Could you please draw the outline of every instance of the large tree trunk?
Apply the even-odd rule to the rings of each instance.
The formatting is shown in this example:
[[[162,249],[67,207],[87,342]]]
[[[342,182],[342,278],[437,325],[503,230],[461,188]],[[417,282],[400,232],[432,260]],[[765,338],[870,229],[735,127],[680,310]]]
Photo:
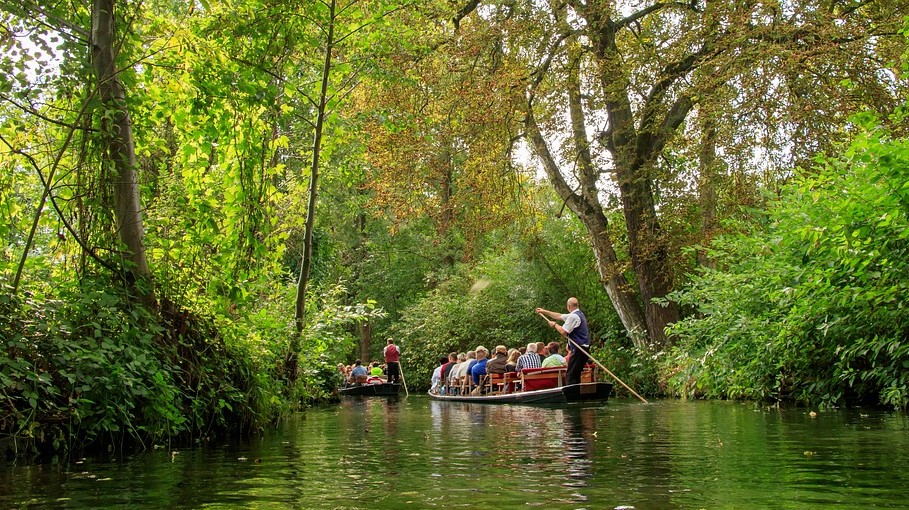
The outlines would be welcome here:
[[[637,348],[646,350],[648,342],[647,326],[644,313],[625,277],[613,247],[612,242],[607,232],[607,225],[605,216],[601,214],[579,216],[589,233],[593,249],[597,262],[597,269],[606,291],[627,333]]]
[[[574,193],[564,178],[535,120],[532,105],[528,105],[525,120],[528,135],[536,155],[541,161],[550,181],[559,195],[569,208],[582,222],[588,231],[597,262],[597,268],[608,295],[623,325],[637,347],[646,347],[647,330],[643,313],[621,270],[608,230],[608,221],[598,201],[591,201],[580,194]]]
[[[334,0],[328,4],[329,12],[324,56],[320,94],[317,105],[316,118],[312,150],[311,173],[308,194],[307,214],[304,232],[304,251],[300,267],[295,304],[295,311],[296,341],[292,343],[291,355],[295,355],[299,348],[299,337],[302,332],[305,320],[306,291],[311,270],[314,227],[320,165],[320,157],[323,131],[327,108],[329,78],[332,65],[332,54],[334,47],[335,10],[336,4]]]
[[[608,222],[599,200],[599,189],[597,184],[600,174],[593,160],[590,148],[590,140],[587,134],[587,123],[582,101],[580,73],[581,53],[579,44],[568,44],[569,65],[566,83],[572,139],[577,156],[578,176],[580,187],[580,198],[587,205],[573,210],[588,230],[596,259],[598,271],[615,309],[633,342],[639,348],[646,348],[648,337],[645,313],[629,287],[616,256],[612,241],[608,233]]]
[[[316,104],[316,117],[312,149],[311,172],[308,190],[308,201],[303,242],[304,246],[297,285],[295,301],[295,333],[292,338],[285,362],[285,370],[290,381],[296,381],[298,372],[298,355],[301,349],[302,334],[305,323],[306,295],[308,283],[311,274],[315,216],[317,200],[322,140],[325,119],[327,112],[329,78],[332,67],[332,54],[334,50],[335,11],[336,1],[332,0],[329,4],[328,26],[326,28],[326,39],[319,98]]]
[[[621,26],[608,18],[608,13],[601,11],[595,6],[581,6],[575,3],[586,18],[598,65],[599,80],[605,95],[606,112],[609,125],[601,140],[612,156],[629,238],[629,250],[634,271],[637,278],[650,338],[657,350],[669,343],[664,328],[678,320],[678,308],[676,303],[664,300],[673,288],[673,271],[670,263],[669,246],[660,226],[652,189],[654,161],[664,147],[667,140],[684,120],[693,105],[690,99],[684,96],[676,98],[668,108],[662,104],[668,87],[693,65],[693,60],[674,70],[674,74],[655,84],[647,96],[643,106],[639,126],[635,125],[628,81],[615,40],[616,32]]]
[[[672,269],[669,263],[667,245],[656,216],[649,179],[641,177],[641,170],[633,171],[618,171],[624,215],[629,235],[629,250],[644,305],[644,311],[651,340],[658,349],[668,342],[665,329],[668,325],[678,320],[677,306],[673,302],[655,303],[656,299],[664,298],[672,289]]]
[[[102,126],[107,139],[107,151],[113,170],[114,192],[114,208],[119,238],[126,249],[127,271],[145,280],[151,277],[145,253],[143,219],[139,196],[136,158],[130,118],[126,104],[124,88],[120,80],[116,63],[116,52],[114,0],[94,0],[92,7],[92,22],[91,41],[93,65],[98,82],[99,96],[109,115],[105,115]],[[135,286],[145,303],[154,306],[155,302],[151,284]]]

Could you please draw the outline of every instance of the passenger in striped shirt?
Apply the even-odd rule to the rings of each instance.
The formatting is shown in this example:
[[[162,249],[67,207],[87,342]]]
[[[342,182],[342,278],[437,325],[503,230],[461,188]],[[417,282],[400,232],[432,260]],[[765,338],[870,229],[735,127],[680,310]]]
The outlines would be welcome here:
[[[520,356],[517,361],[516,370],[519,374],[523,368],[540,368],[541,366],[540,358],[537,353],[537,343],[529,343],[527,346],[526,353]]]

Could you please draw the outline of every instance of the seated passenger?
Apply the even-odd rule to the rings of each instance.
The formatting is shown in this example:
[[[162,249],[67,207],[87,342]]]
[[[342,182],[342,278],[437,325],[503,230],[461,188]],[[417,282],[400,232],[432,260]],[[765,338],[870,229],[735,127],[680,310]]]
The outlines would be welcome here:
[[[550,354],[543,362],[541,366],[545,368],[567,366],[567,363],[564,357],[559,354],[560,347],[558,342],[551,342],[547,347]]]
[[[477,354],[476,349],[472,351],[468,352],[467,369],[465,375],[469,376],[471,375],[471,371],[473,367],[477,362]]]
[[[449,385],[448,383],[450,378],[451,371],[457,363],[457,352],[451,352],[448,356],[448,360],[442,367],[440,374],[440,382],[441,392],[448,393]]]
[[[506,362],[505,369],[506,372],[516,372],[517,361],[521,354],[521,352],[517,349],[511,348],[509,352],[508,358]]]
[[[337,374],[339,378],[340,385],[343,386],[347,384],[348,378],[348,372],[347,367],[342,363],[337,364]]]
[[[503,344],[495,347],[495,353],[492,359],[487,362],[486,369],[486,374],[504,374],[506,370],[507,354],[507,349]]]
[[[448,361],[447,357],[440,357],[438,365],[433,372],[431,378],[431,383],[432,385],[430,389],[430,393],[438,393],[441,385],[441,371],[444,364]]]
[[[516,371],[519,372],[523,369],[528,368],[540,368],[541,364],[540,358],[537,353],[537,343],[528,343],[525,354],[521,355],[517,360],[516,367]]]
[[[537,349],[537,353],[539,357],[539,361],[541,365],[543,361],[549,353],[548,352],[546,346],[543,342],[536,342]]]
[[[476,362],[470,369],[470,373],[474,384],[478,385],[482,376],[486,374],[486,370],[488,350],[484,346],[479,346],[475,349],[477,358]]]
[[[456,393],[459,381],[459,371],[462,365],[466,365],[467,354],[463,353],[459,353],[456,358],[456,363],[452,365],[447,382],[446,383],[450,393]]]
[[[471,364],[476,362],[476,355],[475,351],[469,351],[465,356],[465,361],[459,364],[457,368],[457,372],[452,372],[451,378],[457,380],[458,384],[466,377],[470,377],[469,371]]]
[[[371,363],[370,374],[372,376],[379,377],[385,374],[378,362],[375,361]]]
[[[350,383],[357,383],[359,377],[366,377],[368,374],[367,368],[363,366],[361,360],[357,359],[354,364],[354,368],[350,372]]]

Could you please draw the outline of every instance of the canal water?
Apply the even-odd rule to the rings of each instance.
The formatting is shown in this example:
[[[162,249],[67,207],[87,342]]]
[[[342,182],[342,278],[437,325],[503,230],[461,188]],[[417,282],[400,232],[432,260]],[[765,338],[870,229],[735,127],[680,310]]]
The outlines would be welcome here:
[[[74,462],[0,467],[0,508],[110,508],[389,509],[458,508],[503,509],[516,508],[569,509],[700,509],[909,508],[909,421],[905,414],[873,410],[838,410],[815,412],[800,408],[772,408],[748,403],[663,401],[646,404],[629,400],[615,400],[605,404],[558,407],[502,406],[434,402],[422,395],[398,399],[350,398],[337,405],[321,407],[296,415],[262,437],[177,451],[160,448],[116,461],[84,458]]]

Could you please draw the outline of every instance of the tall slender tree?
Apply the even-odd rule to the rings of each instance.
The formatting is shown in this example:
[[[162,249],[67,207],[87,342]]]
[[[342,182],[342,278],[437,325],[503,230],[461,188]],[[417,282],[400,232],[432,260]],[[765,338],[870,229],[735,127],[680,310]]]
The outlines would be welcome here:
[[[142,210],[139,198],[136,155],[131,122],[126,102],[126,93],[119,75],[120,71],[117,64],[118,45],[115,0],[94,0],[92,4],[92,25],[91,36],[92,62],[102,107],[102,133],[106,140],[107,164],[111,173],[109,178],[114,191],[114,209],[119,237],[126,250],[124,258],[129,264],[127,269],[139,277],[149,279],[150,273],[145,252]],[[142,295],[148,304],[154,304],[154,295],[149,281],[143,288]]]

